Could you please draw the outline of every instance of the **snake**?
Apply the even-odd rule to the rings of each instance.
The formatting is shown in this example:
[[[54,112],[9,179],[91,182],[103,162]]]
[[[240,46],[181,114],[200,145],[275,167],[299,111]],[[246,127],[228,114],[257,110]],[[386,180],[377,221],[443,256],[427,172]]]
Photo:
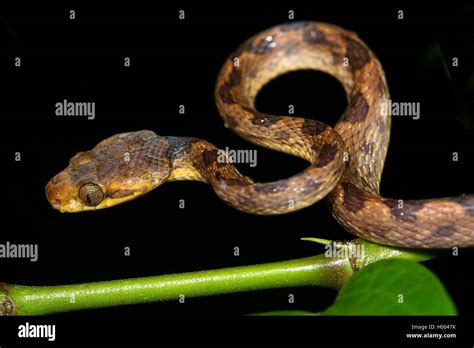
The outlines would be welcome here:
[[[45,189],[47,198],[52,207],[62,212],[80,212],[108,208],[144,195],[166,182],[186,180],[208,183],[220,199],[232,207],[247,213],[261,215],[285,214],[308,207],[325,198],[333,216],[344,229],[351,234],[373,242],[391,246],[424,249],[435,249],[474,246],[474,196],[465,194],[454,197],[416,200],[387,198],[380,195],[380,183],[390,137],[391,117],[380,110],[390,97],[384,70],[372,50],[353,32],[331,24],[308,21],[281,24],[260,32],[244,42],[227,58],[218,76],[214,92],[217,108],[227,128],[245,140],[262,147],[301,158],[309,163],[306,168],[291,177],[270,182],[256,182],[240,173],[229,158],[228,154],[207,141],[191,137],[161,136],[150,130],[145,130],[116,134],[100,142],[91,150],[78,153],[70,159],[68,166],[49,181]],[[340,81],[349,103],[334,128],[311,118],[267,114],[256,109],[255,102],[258,92],[270,81],[281,75],[298,70],[316,70],[330,75]]]

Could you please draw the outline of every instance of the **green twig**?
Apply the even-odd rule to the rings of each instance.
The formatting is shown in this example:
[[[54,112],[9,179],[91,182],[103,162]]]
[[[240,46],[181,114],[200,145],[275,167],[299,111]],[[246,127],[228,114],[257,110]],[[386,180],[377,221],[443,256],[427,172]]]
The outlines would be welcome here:
[[[318,256],[264,264],[176,274],[81,284],[54,286],[30,286],[2,284],[0,295],[0,315],[38,315],[92,308],[161,301],[177,301],[194,297],[277,288],[304,286],[319,286],[339,289],[357,269],[381,259],[392,258],[405,258],[417,261],[426,260],[432,256],[428,253],[386,247],[360,240],[349,242],[326,244],[326,253]],[[355,250],[362,245],[364,252],[358,255],[340,253],[328,254],[331,247],[335,250]]]

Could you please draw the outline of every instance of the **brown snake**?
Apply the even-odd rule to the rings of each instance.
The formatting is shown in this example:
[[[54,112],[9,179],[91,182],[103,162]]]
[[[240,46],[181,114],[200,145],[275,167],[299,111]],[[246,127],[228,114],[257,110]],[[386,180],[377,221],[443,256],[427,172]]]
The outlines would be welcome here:
[[[309,22],[297,22],[276,26],[260,33],[247,40],[226,61],[218,77],[215,92],[217,107],[227,126],[241,137],[255,144],[302,158],[311,163],[306,169],[290,178],[267,183],[253,183],[252,179],[241,175],[230,162],[219,160],[221,152],[209,142],[193,138],[160,136],[149,130],[119,134],[104,140],[89,151],[76,154],[71,160],[68,167],[50,180],[46,187],[47,198],[53,207],[63,212],[75,212],[105,208],[133,199],[168,181],[179,180],[194,180],[209,183],[219,197],[233,207],[248,213],[259,214],[283,214],[304,208],[327,196],[335,219],[350,233],[377,243],[414,248],[474,247],[474,195],[436,199],[416,200],[397,200],[379,196],[379,185],[389,141],[391,118],[381,114],[381,105],[388,100],[389,94],[383,70],[374,54],[355,33],[328,24]],[[257,93],[269,81],[282,74],[300,69],[312,69],[326,72],[340,81],[347,94],[349,105],[334,128],[314,120],[294,117],[268,115],[256,110],[254,104]]]

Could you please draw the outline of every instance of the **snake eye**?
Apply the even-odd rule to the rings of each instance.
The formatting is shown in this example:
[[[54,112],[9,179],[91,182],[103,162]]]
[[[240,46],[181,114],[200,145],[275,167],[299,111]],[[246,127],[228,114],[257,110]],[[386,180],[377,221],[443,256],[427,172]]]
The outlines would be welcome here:
[[[104,195],[101,189],[98,185],[89,183],[81,186],[79,190],[79,197],[84,204],[90,206],[96,206],[101,203],[104,197]]]

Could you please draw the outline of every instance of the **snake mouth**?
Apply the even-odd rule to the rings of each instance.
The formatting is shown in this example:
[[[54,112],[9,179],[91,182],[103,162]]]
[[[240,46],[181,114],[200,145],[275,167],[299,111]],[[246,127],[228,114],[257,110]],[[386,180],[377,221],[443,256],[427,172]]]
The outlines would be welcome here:
[[[70,197],[69,190],[71,180],[68,174],[62,171],[51,179],[47,184],[45,190],[46,196],[50,204],[53,208],[62,212],[68,210],[67,207],[71,199]]]
[[[46,195],[49,202],[51,206],[55,209],[59,210],[61,206],[61,202],[59,199],[55,198],[54,190],[48,189],[48,187],[47,185],[46,191]]]

